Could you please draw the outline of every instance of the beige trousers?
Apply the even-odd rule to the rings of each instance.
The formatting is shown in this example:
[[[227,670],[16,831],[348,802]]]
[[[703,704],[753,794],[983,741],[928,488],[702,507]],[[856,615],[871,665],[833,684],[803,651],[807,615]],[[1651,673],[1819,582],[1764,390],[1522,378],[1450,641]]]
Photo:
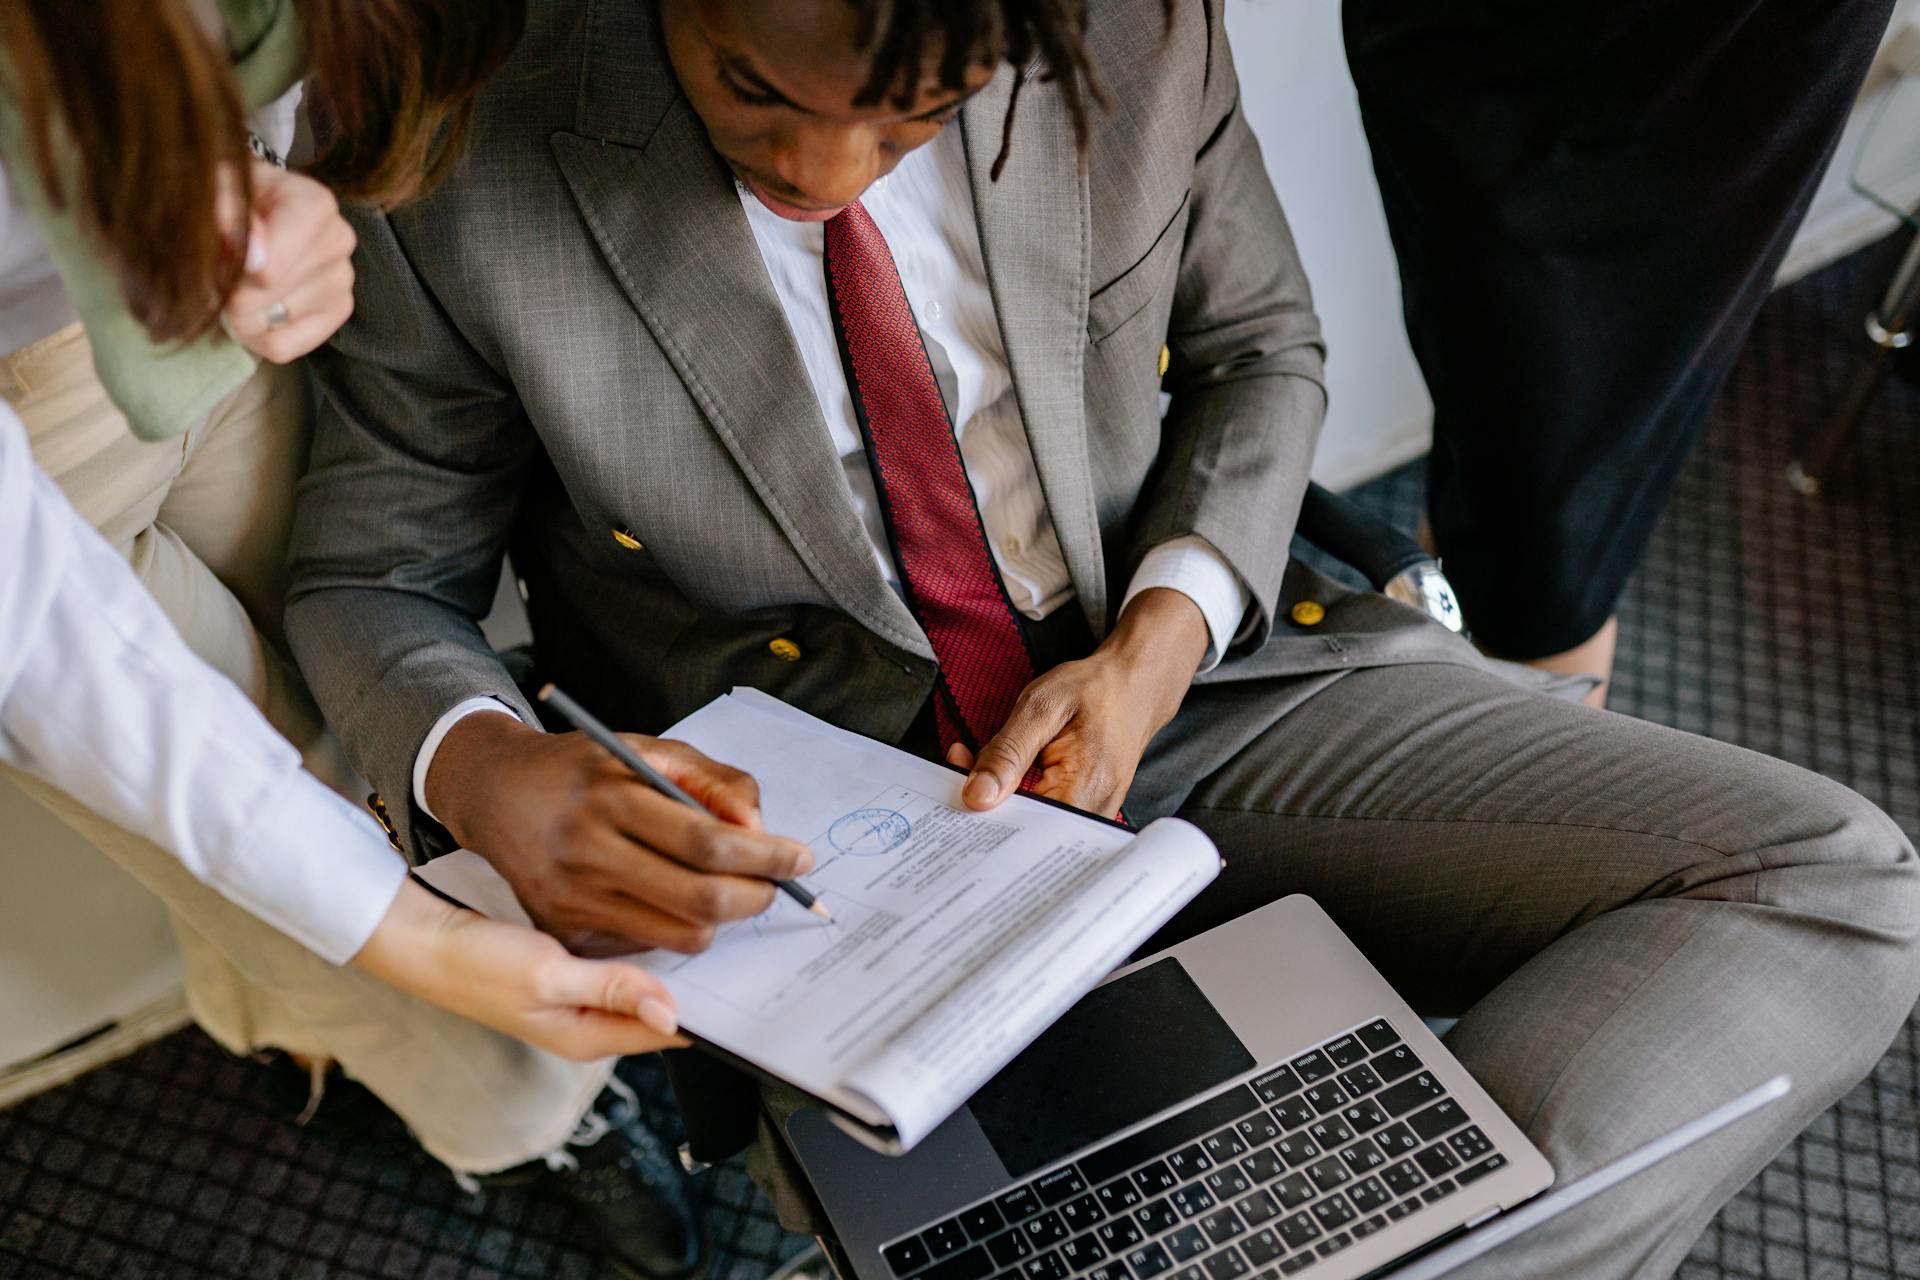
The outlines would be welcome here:
[[[311,421],[304,372],[267,365],[183,440],[151,444],[137,441],[95,377],[86,336],[77,324],[0,361],[0,391],[25,421],[36,459],[88,521],[124,554],[197,655],[238,684],[302,753],[313,773],[357,802],[366,796],[279,645],[293,489],[305,464]],[[335,1060],[407,1121],[427,1151],[460,1173],[486,1173],[523,1163],[558,1147],[603,1087],[612,1064],[566,1061],[427,1004],[351,967],[333,966],[197,881],[170,854],[90,813],[54,788],[0,765],[6,776],[160,897],[169,908],[185,962],[189,1008],[204,1030],[235,1054],[270,1046]]]

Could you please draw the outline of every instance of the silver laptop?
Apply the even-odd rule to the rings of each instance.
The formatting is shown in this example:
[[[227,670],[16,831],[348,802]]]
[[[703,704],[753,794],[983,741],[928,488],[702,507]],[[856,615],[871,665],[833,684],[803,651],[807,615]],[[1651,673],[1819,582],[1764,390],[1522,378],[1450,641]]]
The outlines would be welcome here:
[[[882,1156],[851,1139],[814,1107],[793,1114],[787,1134],[860,1280],[1258,1280],[1296,1275],[1337,1280],[1388,1273],[1411,1259],[1420,1276],[1439,1275],[1534,1223],[1504,1212],[1541,1193],[1554,1179],[1551,1166],[1311,899],[1293,895],[1121,969],[1070,1011],[934,1133],[903,1157]],[[1524,1210],[1557,1213],[1785,1092],[1777,1080]]]

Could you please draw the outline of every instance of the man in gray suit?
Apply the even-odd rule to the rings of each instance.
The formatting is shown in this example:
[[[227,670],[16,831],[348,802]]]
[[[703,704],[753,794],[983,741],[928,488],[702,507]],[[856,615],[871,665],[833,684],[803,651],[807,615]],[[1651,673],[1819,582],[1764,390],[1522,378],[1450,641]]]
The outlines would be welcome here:
[[[1838,785],[1755,754],[1555,700],[1514,682],[1412,609],[1336,586],[1286,554],[1324,406],[1321,344],[1303,273],[1245,119],[1217,3],[932,4],[911,0],[543,0],[516,60],[483,99],[474,152],[455,181],[403,214],[360,213],[359,312],[318,366],[326,398],[300,512],[290,633],[315,690],[416,855],[472,847],[502,871],[541,923],[575,945],[702,946],[717,924],[759,911],[806,850],[760,831],[752,782],[673,744],[632,740],[708,802],[716,817],[680,811],[622,776],[576,734],[549,734],[477,628],[509,549],[528,597],[540,669],[623,730],[656,731],[736,684],[756,685],[831,721],[972,767],[968,803],[991,807],[1018,785],[1138,822],[1176,811],[1210,831],[1228,867],[1157,943],[1294,891],[1311,893],[1418,1007],[1461,1016],[1450,1046],[1570,1178],[1779,1070],[1796,1076],[1795,1099],[1505,1248],[1488,1275],[1645,1276],[1669,1272],[1719,1204],[1873,1063],[1920,991],[1920,879],[1909,843],[1879,811]],[[797,1226],[807,1206],[769,1146],[760,1165]]]

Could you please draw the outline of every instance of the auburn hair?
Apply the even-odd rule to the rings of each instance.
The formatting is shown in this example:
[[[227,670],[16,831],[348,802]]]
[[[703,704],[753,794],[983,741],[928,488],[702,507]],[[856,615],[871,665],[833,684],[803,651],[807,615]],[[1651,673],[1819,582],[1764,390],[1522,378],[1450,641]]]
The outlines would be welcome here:
[[[0,44],[7,58],[0,82],[18,121],[29,162],[52,207],[75,218],[114,270],[131,315],[158,341],[191,339],[211,331],[243,268],[245,219],[217,209],[251,211],[250,147],[230,54],[203,25],[196,0],[0,0]],[[526,0],[294,0],[307,57],[306,104],[317,148],[306,170],[345,198],[392,206],[422,194],[444,175],[464,142],[478,88],[505,60],[524,27]]]

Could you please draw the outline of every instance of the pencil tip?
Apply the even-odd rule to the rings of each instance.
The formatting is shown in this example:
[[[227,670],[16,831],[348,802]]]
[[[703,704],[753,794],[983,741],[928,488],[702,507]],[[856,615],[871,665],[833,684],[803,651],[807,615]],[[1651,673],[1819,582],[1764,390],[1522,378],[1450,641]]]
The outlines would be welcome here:
[[[833,923],[833,917],[824,904],[816,900],[807,910],[828,923]]]

